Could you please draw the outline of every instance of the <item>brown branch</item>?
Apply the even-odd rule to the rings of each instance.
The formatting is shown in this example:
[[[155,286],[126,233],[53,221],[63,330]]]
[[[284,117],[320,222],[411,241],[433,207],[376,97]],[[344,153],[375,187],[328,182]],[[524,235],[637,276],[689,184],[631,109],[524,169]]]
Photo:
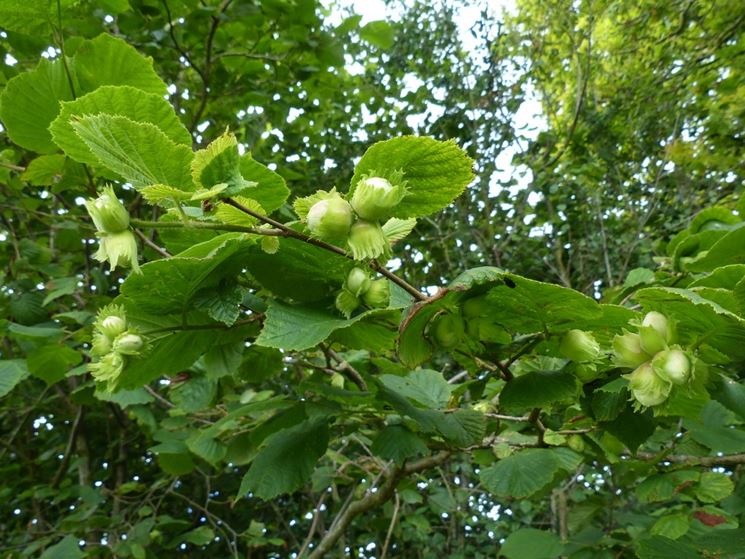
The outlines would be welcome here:
[[[369,493],[364,497],[351,503],[341,515],[336,519],[332,528],[327,532],[309,557],[309,559],[321,559],[325,557],[334,545],[343,535],[347,528],[356,517],[387,502],[393,495],[400,480],[408,475],[426,470],[441,464],[451,456],[450,451],[442,451],[438,453],[400,467],[394,466],[389,470],[383,482],[375,493]]]
[[[344,371],[349,378],[355,383],[360,390],[364,392],[368,391],[368,388],[360,373],[332,349],[328,347],[327,351],[328,355],[338,364],[338,368]]]
[[[172,256],[169,252],[152,241],[138,229],[134,229],[135,234],[143,241],[143,243],[165,258]]]
[[[390,543],[394,527],[398,519],[398,515],[400,508],[400,498],[397,491],[394,495],[395,501],[394,508],[391,520],[382,549],[381,555],[380,559],[386,559],[387,553]]]
[[[719,465],[734,465],[745,464],[745,453],[719,456],[702,456],[702,457],[690,455],[671,455],[660,458],[659,454],[654,453],[638,452],[635,457],[645,460],[656,460],[662,462],[666,461],[673,463],[709,467]]]

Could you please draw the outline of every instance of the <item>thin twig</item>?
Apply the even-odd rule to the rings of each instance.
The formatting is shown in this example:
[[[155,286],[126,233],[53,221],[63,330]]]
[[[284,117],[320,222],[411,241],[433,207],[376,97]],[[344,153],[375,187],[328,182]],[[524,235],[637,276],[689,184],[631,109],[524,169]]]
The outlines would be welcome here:
[[[391,498],[400,480],[408,475],[426,470],[439,465],[446,461],[452,454],[448,451],[441,452],[401,466],[394,466],[389,469],[382,484],[375,493],[367,493],[365,497],[353,502],[349,506],[335,521],[332,528],[327,532],[309,557],[309,559],[320,559],[327,556],[332,547],[342,536],[347,528],[356,517],[370,510],[383,504]]]
[[[394,527],[397,521],[400,508],[400,498],[397,490],[394,494],[394,508],[392,516],[383,546],[380,559],[386,559],[387,553],[390,543]]]
[[[271,218],[249,208],[230,198],[225,198],[224,202],[247,214],[252,216],[259,220],[285,232],[287,237],[291,237],[329,251],[354,261],[354,258],[343,249],[320,240],[293,229]],[[429,298],[425,295],[402,279],[391,272],[374,260],[369,262],[370,267],[401,287],[418,300],[425,301]]]

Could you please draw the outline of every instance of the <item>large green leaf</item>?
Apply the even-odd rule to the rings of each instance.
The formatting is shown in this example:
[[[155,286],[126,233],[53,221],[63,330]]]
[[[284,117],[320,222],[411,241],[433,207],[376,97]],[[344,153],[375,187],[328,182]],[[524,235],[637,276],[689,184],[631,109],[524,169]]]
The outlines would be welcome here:
[[[452,387],[440,372],[430,370],[420,369],[410,373],[405,377],[390,375],[381,375],[380,380],[386,387],[411,400],[427,408],[440,409],[445,408],[449,400]]]
[[[72,121],[72,127],[91,152],[104,167],[117,174],[137,188],[153,184],[164,184],[188,191],[195,189],[191,179],[190,166],[193,155],[190,147],[175,143],[154,124],[143,122],[136,122],[126,117],[101,114],[84,116]]]
[[[505,282],[492,287],[488,292],[485,303],[490,317],[510,331],[521,333],[544,332],[559,333],[574,328],[586,328],[587,322],[603,318],[603,309],[596,301],[574,290],[551,284],[532,280],[513,274],[504,274]]]
[[[48,129],[49,125],[56,117],[59,111],[59,101],[71,101],[74,97],[63,65],[60,60],[52,61],[42,59],[36,69],[18,75],[8,81],[0,97],[0,117],[8,135],[13,142],[27,149],[40,153],[54,153],[57,148]]]
[[[82,559],[85,554],[81,551],[78,542],[80,540],[73,535],[68,535],[56,544],[46,549],[43,554],[40,555],[40,559]]]
[[[19,383],[29,375],[28,369],[24,360],[18,359],[12,360],[0,360],[0,397],[7,395]]]
[[[54,344],[49,344],[36,349],[27,356],[27,363],[29,372],[34,376],[42,379],[49,385],[54,384],[62,379],[73,367],[81,362],[83,356],[78,352],[66,345]]]
[[[155,125],[170,139],[177,144],[191,146],[191,135],[181,123],[170,104],[160,95],[146,92],[131,86],[103,86],[92,92],[73,101],[63,102],[58,116],[51,124],[49,129],[55,142],[68,156],[77,161],[98,166],[99,161],[75,131],[71,123],[72,118],[87,115],[103,114],[124,116],[136,122],[147,122]]]
[[[495,464],[481,471],[480,477],[483,485],[488,491],[498,497],[524,498],[533,495],[550,484],[558,472],[562,470],[561,463],[555,455],[553,450],[545,449],[526,449],[502,459]]]
[[[293,238],[281,238],[278,253],[271,256],[256,246],[251,252],[246,262],[246,268],[265,289],[280,297],[302,302],[311,302],[333,297],[340,289],[354,263],[348,259],[336,254]]]
[[[285,181],[281,176],[262,164],[253,159],[249,153],[245,153],[240,161],[240,173],[245,180],[251,181],[257,183],[256,187],[247,193],[252,198],[259,202],[264,210],[269,214],[283,206],[291,191],[287,188]]]
[[[351,184],[350,195],[363,176],[374,173],[379,176],[401,171],[407,183],[408,193],[393,212],[394,217],[404,218],[424,216],[436,212],[449,205],[456,197],[460,195],[473,178],[472,168],[473,162],[453,141],[443,142],[425,137],[404,136],[375,144],[367,150],[357,165]]]
[[[217,286],[223,278],[239,272],[242,266],[248,249],[255,241],[249,235],[237,233],[229,233],[198,245],[174,257],[147,263],[142,266],[142,274],[130,274],[120,288],[120,292],[124,302],[137,307],[152,314],[157,313],[166,314],[188,312],[192,307],[192,302],[197,292],[206,288]]]
[[[47,35],[53,14],[49,0],[0,0],[0,21],[5,32],[12,31],[32,35],[36,34],[42,36]]]
[[[697,259],[693,262],[687,264],[686,268],[690,271],[697,272],[710,272],[718,268],[726,265],[741,264],[745,263],[745,224],[729,232],[718,240],[706,253],[703,257]]]
[[[528,408],[549,406],[555,403],[565,402],[576,397],[578,388],[576,378],[573,374],[560,372],[531,372],[515,378],[507,383],[500,396],[500,403],[507,408]]]
[[[506,539],[500,550],[500,554],[504,556],[508,559],[553,559],[561,555],[564,547],[561,542],[558,536],[548,531],[531,528],[525,528],[512,532]]]
[[[366,317],[389,312],[383,309],[376,309],[363,312],[349,319],[342,318],[336,310],[328,310],[289,304],[273,300],[269,302],[263,329],[255,342],[261,345],[289,350],[300,350],[312,347],[328,338],[330,334],[336,330],[350,326]]]
[[[279,495],[292,492],[300,488],[310,477],[317,460],[325,453],[329,439],[328,420],[324,417],[307,420],[293,427],[279,431],[267,439],[264,447],[255,458],[249,470],[244,477],[239,492],[240,497],[250,491],[264,500],[272,499]]]
[[[166,85],[154,71],[152,58],[143,56],[133,47],[123,40],[104,33],[93,39],[84,41],[77,47],[72,65],[75,74],[83,92],[90,92],[103,85],[129,85],[147,92],[162,96],[167,94]]]
[[[229,195],[236,194],[242,190],[256,185],[244,179],[240,172],[240,158],[237,140],[233,133],[225,133],[212,142],[204,149],[197,151],[191,164],[192,180],[198,188],[210,189],[219,184],[227,185],[222,194]]]
[[[372,452],[386,460],[393,460],[398,464],[402,464],[405,460],[413,457],[417,455],[427,454],[428,448],[424,442],[414,433],[405,427],[400,425],[392,425],[384,428],[378,435],[374,441],[371,448]]]

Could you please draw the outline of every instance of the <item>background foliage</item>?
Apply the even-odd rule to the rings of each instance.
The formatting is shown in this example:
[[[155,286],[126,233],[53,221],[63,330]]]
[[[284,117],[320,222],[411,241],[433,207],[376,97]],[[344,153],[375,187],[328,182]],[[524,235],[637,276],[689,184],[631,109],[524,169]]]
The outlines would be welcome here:
[[[0,0],[0,143],[1,358],[0,363],[0,548],[7,557],[199,557],[208,554],[250,557],[656,557],[743,556],[745,419],[742,207],[745,10],[737,0],[547,2],[523,0],[505,17],[470,2],[391,2],[397,17],[370,23],[310,0],[138,1]],[[475,180],[452,205],[420,218],[412,234],[394,246],[389,269],[432,298],[413,308],[405,291],[394,289],[390,307],[345,319],[326,305],[351,265],[346,259],[295,238],[281,237],[276,255],[261,249],[257,235],[178,227],[180,217],[144,197],[142,188],[158,182],[190,192],[197,188],[187,163],[229,128],[240,144],[239,179],[256,181],[258,207],[281,223],[294,221],[293,200],[327,187],[347,191],[361,157],[376,142],[413,134],[454,141],[474,160]],[[680,343],[697,356],[696,382],[653,409],[634,410],[620,369],[606,357],[588,377],[558,351],[561,335],[574,327],[593,332],[605,355],[630,320],[655,309],[677,321]],[[93,319],[115,297],[142,331],[174,332],[156,341],[147,359],[128,365],[119,391],[109,392],[87,373]],[[138,276],[93,260],[97,239],[82,202],[111,181],[134,219],[145,274]],[[484,294],[486,309],[502,326],[497,342],[442,350],[431,343],[427,322],[438,312],[457,311],[469,297]],[[255,227],[257,221],[222,204],[216,224]],[[123,137],[139,139],[115,161],[110,146]],[[189,219],[201,219],[209,209],[198,201],[185,204]],[[475,22],[465,34],[462,13]]]

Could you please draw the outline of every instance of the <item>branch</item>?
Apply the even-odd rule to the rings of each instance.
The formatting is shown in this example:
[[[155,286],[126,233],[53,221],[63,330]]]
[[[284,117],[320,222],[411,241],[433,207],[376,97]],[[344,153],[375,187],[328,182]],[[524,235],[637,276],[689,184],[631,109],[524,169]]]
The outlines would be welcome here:
[[[657,460],[661,462],[667,461],[673,463],[711,467],[718,465],[734,465],[745,464],[745,453],[719,456],[704,456],[702,457],[690,455],[671,455],[660,458],[659,454],[654,453],[638,452],[635,457],[645,460]]]
[[[279,230],[220,223],[214,223],[190,220],[185,222],[177,221],[167,222],[143,220],[139,219],[130,219],[130,223],[136,227],[141,227],[159,229],[187,228],[204,229],[222,231],[227,231],[248,233],[269,236],[289,236],[286,232]]]
[[[375,493],[370,493],[363,498],[351,503],[341,516],[337,518],[332,529],[328,531],[308,559],[321,559],[328,556],[327,554],[335,543],[341,538],[347,528],[356,517],[387,502],[393,495],[400,480],[408,475],[426,470],[441,464],[451,456],[450,451],[442,451],[438,453],[400,467],[394,466],[385,477],[384,481]]]
[[[354,258],[343,249],[325,242],[293,229],[269,217],[251,209],[230,198],[224,198],[224,203],[228,204],[245,213],[284,232],[286,237],[291,237],[329,251],[354,261]],[[427,301],[427,296],[401,278],[397,276],[374,260],[369,262],[370,267],[401,287],[418,300],[423,301]]]

